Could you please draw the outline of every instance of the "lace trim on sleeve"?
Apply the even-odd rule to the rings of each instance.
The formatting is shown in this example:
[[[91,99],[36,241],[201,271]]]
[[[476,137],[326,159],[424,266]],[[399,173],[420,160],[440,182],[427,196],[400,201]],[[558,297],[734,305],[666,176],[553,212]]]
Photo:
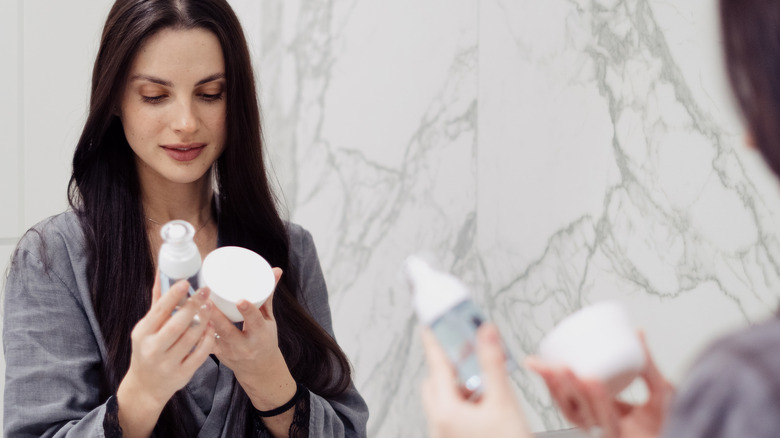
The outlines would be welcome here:
[[[308,438],[309,434],[310,408],[310,397],[308,389],[304,389],[303,393],[298,397],[294,406],[295,411],[293,417],[288,433],[289,438]],[[262,418],[255,409],[251,409],[252,413],[252,423],[253,436],[256,438],[272,438],[270,433],[263,422]]]
[[[261,418],[257,415],[251,415],[252,421],[252,436],[255,438],[272,438],[269,432],[265,426]]]
[[[123,434],[118,417],[118,405],[116,396],[111,396],[106,403],[106,410],[103,423],[104,434],[106,438],[122,438]]]
[[[307,438],[309,435],[310,409],[310,397],[308,389],[305,389],[304,393],[299,397],[296,403],[293,420],[289,430],[289,438]]]

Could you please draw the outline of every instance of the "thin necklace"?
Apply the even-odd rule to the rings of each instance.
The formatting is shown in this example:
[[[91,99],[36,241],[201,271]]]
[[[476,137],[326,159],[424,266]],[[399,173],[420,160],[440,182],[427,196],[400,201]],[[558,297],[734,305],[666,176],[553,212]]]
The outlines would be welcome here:
[[[204,228],[211,222],[211,217],[208,217],[206,221],[195,231],[196,234]],[[147,220],[159,226],[160,226],[164,225],[148,217],[146,217]]]

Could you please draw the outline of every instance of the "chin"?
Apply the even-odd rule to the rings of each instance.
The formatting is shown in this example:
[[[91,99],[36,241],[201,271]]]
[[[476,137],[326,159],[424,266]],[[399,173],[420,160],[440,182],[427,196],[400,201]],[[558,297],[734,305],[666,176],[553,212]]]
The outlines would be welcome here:
[[[164,178],[172,183],[181,184],[190,184],[200,182],[209,175],[208,168],[206,170],[198,172],[193,169],[175,169],[179,171],[173,171],[162,175]]]

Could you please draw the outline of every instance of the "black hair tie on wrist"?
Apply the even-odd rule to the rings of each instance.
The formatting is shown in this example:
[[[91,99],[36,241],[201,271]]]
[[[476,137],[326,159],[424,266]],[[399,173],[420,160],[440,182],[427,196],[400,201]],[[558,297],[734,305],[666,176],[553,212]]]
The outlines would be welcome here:
[[[276,416],[285,412],[292,408],[298,400],[306,391],[305,387],[296,381],[297,388],[295,393],[291,399],[286,403],[278,407],[271,410],[265,411],[259,410],[255,408],[255,413],[260,417],[266,418]]]

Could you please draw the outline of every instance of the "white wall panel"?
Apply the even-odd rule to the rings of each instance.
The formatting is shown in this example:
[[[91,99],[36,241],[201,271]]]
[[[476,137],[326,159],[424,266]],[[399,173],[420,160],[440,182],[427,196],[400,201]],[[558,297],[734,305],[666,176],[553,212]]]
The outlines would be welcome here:
[[[23,125],[24,147],[23,167],[24,175],[24,228],[28,227],[46,217],[63,211],[67,205],[66,197],[72,154],[86,115],[92,66],[104,20],[110,6],[110,1],[81,0],[54,2],[43,0],[25,0],[24,5],[23,39],[24,61],[24,104]]]
[[[4,243],[0,243],[0,270],[0,285],[4,290],[7,269],[13,249],[14,249],[15,245],[8,245]],[[0,376],[5,376],[5,357],[2,349],[0,349]],[[0,430],[2,430],[3,418],[3,399],[0,397]],[[4,392],[4,377],[0,381],[0,392]],[[2,324],[2,312],[0,312],[0,324]]]
[[[20,84],[20,45],[19,6],[22,2],[15,0],[0,1],[0,57],[4,65],[0,70],[0,82],[4,88],[3,97],[0,101],[0,131],[2,135],[0,142],[0,200],[0,238],[12,238],[19,233],[21,212],[21,171],[20,167],[21,147],[20,106],[22,95]]]
[[[779,279],[777,268],[780,205],[776,179],[766,171],[755,153],[742,146],[739,123],[732,109],[721,61],[715,2],[695,0],[670,4],[666,1],[577,4],[564,0],[483,0],[480,9],[480,74],[478,159],[479,177],[477,245],[485,276],[478,289],[492,320],[497,321],[515,358],[534,353],[542,336],[560,319],[583,306],[604,299],[618,300],[628,307],[637,326],[643,328],[660,368],[673,381],[679,381],[700,351],[717,336],[775,312]],[[538,376],[520,370],[514,380],[522,390],[528,420],[536,430],[556,428],[563,424]]]

